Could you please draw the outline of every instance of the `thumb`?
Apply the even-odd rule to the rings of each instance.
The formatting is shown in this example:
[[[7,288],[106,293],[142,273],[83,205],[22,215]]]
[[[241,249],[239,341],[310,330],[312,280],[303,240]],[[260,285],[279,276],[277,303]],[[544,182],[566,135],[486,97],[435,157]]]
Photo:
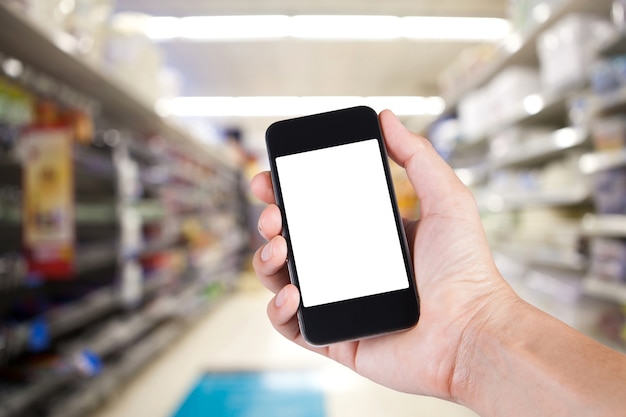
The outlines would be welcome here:
[[[391,111],[385,110],[380,115],[381,126],[389,156],[407,171],[408,177],[420,201],[423,216],[429,216],[435,214],[447,214],[457,210],[463,210],[464,198],[470,195],[469,191],[459,179],[451,168],[437,153],[430,143],[426,139],[411,132],[403,125]]]

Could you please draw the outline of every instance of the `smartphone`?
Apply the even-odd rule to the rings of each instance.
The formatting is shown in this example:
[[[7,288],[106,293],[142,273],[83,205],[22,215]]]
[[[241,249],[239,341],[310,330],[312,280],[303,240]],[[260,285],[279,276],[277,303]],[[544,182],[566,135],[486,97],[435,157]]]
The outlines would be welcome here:
[[[291,282],[299,288],[301,298],[298,317],[301,332],[307,342],[317,346],[370,337],[411,328],[417,323],[420,309],[411,260],[390,174],[387,155],[377,114],[373,109],[361,106],[277,122],[267,128],[266,141],[276,199],[282,215],[282,230],[288,246],[287,264]]]

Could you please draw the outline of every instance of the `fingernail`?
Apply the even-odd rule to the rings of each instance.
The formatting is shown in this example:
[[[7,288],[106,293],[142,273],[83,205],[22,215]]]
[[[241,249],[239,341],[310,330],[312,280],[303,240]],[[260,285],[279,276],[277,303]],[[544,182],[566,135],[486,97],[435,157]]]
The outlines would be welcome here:
[[[282,307],[285,303],[286,301],[286,291],[284,287],[277,295],[275,301],[275,306],[278,308]]]
[[[272,243],[270,240],[270,242],[266,244],[261,253],[261,260],[265,262],[269,260],[271,258],[272,252]]]

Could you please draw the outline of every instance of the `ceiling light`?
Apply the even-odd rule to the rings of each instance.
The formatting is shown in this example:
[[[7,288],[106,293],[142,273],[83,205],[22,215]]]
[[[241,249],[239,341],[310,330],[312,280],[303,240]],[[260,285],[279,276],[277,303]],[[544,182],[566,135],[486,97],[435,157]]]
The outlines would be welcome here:
[[[369,39],[373,40],[396,39],[400,37],[401,33],[399,25],[400,18],[392,16],[353,16],[347,15],[343,16],[335,15],[328,16],[314,15],[303,15],[290,18],[291,24],[288,36],[301,39],[336,39],[355,40],[360,39],[365,40]]]
[[[510,32],[511,28],[510,24],[507,20],[495,18],[444,17],[401,17],[402,37],[412,39],[425,40],[429,39],[436,40],[450,40],[479,41],[500,40],[505,38]]]
[[[123,21],[124,28],[132,24],[137,30],[143,32],[152,39],[161,41],[168,40],[221,41],[284,39],[335,40],[385,40],[398,39],[452,41],[500,41],[510,33],[511,25],[507,20],[494,18],[444,17],[407,17],[367,15],[302,15],[294,16],[272,15],[236,16],[195,16],[179,18],[173,17],[152,17],[143,15],[123,14],[116,17]]]
[[[197,117],[284,117],[304,115],[334,110],[347,107],[365,105],[370,107],[379,112],[385,109],[389,109],[399,116],[428,116],[440,114],[444,109],[443,100],[439,97],[401,96],[378,97],[336,96],[310,96],[306,97],[288,96],[259,96],[255,97],[181,97],[159,100],[154,108],[160,116]]]

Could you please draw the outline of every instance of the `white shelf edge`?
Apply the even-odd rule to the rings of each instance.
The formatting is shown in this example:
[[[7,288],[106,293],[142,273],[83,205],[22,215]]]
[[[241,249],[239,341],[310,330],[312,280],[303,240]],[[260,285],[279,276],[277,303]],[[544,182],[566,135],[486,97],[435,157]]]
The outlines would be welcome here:
[[[581,234],[593,237],[613,237],[617,238],[626,237],[626,215],[602,215],[586,214],[581,221]]]
[[[546,158],[553,154],[559,154],[560,152],[580,146],[586,143],[589,137],[587,130],[580,128],[564,128],[556,131],[551,135],[549,140],[541,147],[536,149],[526,150],[521,147],[518,149],[513,148],[508,153],[516,156],[500,158],[493,161],[492,168],[499,169],[531,163],[535,160]],[[565,129],[570,129],[573,133],[572,137],[565,140],[561,139],[562,132],[565,132]]]
[[[586,277],[583,281],[583,290],[585,294],[621,303],[626,303],[626,284],[607,282],[601,280],[593,277]]]
[[[579,165],[581,172],[588,175],[593,174],[614,168],[626,166],[626,149],[611,151],[603,151],[588,153],[580,157]]]

